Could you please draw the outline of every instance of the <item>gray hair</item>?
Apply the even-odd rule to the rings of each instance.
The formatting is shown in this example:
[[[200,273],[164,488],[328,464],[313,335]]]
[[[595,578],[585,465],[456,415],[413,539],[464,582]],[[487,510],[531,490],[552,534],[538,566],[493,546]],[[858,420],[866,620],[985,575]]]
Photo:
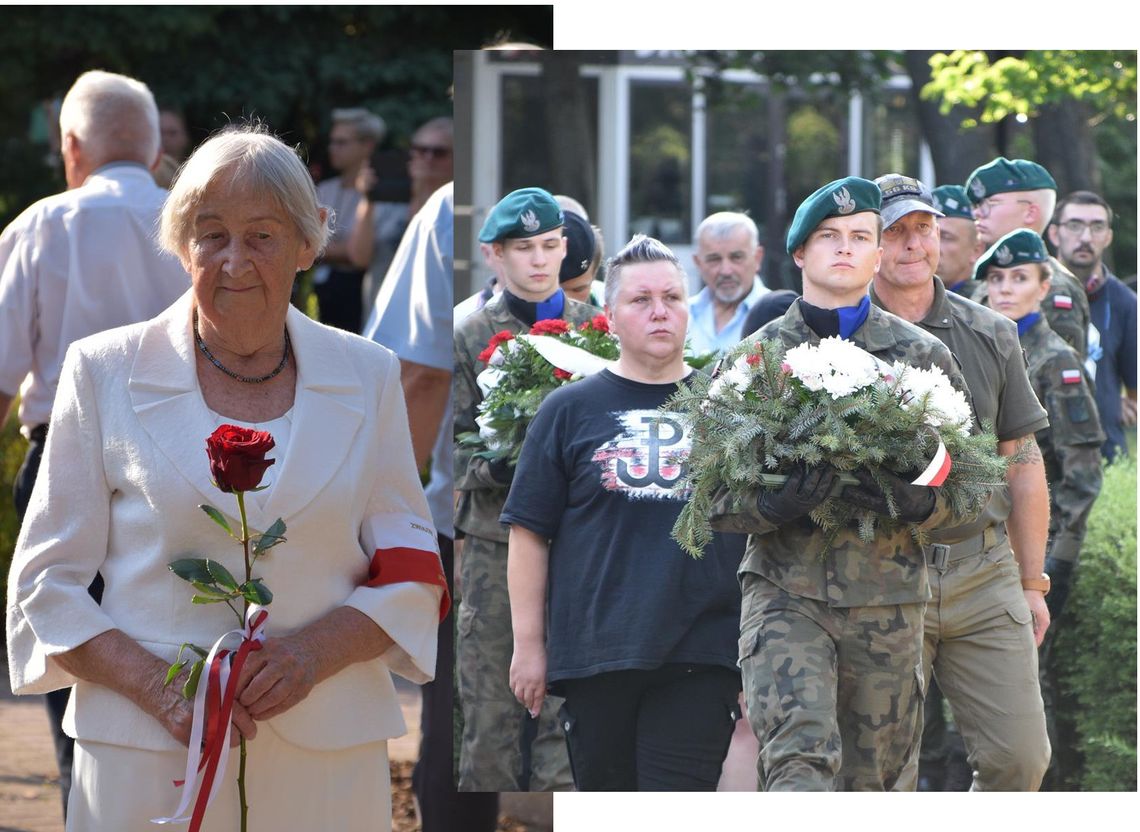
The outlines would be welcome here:
[[[724,239],[742,228],[748,231],[750,246],[754,248],[759,245],[759,236],[758,229],[754,221],[747,214],[735,212],[717,212],[706,217],[698,226],[695,236],[695,241],[698,245],[703,236],[708,236],[714,239]]]
[[[297,152],[269,133],[259,124],[224,129],[199,146],[178,172],[161,214],[159,234],[160,246],[181,258],[187,253],[196,208],[208,189],[220,180],[240,183],[252,191],[265,195],[279,205],[294,223],[305,240],[321,253],[327,241],[333,219],[331,209],[322,223],[317,193],[312,178]]]
[[[667,262],[673,264],[683,284],[685,277],[685,272],[676,254],[660,241],[642,234],[637,234],[607,262],[604,289],[605,306],[612,308],[618,295],[623,270],[630,265],[659,262]]]
[[[91,70],[80,75],[63,99],[60,111],[60,130],[63,137],[70,133],[82,143],[86,154],[96,166],[113,161],[136,161],[149,167],[157,159],[160,146],[159,115],[154,96],[145,84],[133,78],[100,70]]]
[[[346,124],[352,127],[360,139],[372,141],[378,144],[382,142],[387,133],[386,123],[381,117],[364,108],[341,108],[332,110],[332,124]]]
[[[416,130],[417,133],[424,130],[428,130],[445,132],[449,137],[453,137],[454,133],[454,123],[452,118],[448,116],[439,116],[433,118],[422,124]]]

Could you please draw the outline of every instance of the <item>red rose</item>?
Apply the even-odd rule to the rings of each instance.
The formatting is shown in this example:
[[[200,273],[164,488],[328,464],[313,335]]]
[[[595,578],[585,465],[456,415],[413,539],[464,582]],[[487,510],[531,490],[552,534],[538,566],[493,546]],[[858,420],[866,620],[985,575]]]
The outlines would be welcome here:
[[[604,333],[609,333],[608,320],[604,314],[597,314],[589,321],[584,323],[579,327],[580,331],[585,331],[592,329]]]
[[[553,370],[553,374],[555,378],[563,381],[571,379],[573,377],[572,373],[556,367]]]
[[[529,334],[534,335],[559,335],[567,333],[570,329],[570,325],[565,320],[559,319],[545,319],[536,322],[530,329]]]
[[[487,347],[478,355],[478,360],[488,364],[496,348],[501,344],[514,339],[514,334],[508,330],[502,330],[492,336]]]
[[[214,431],[206,441],[211,473],[218,488],[227,493],[252,490],[259,485],[266,470],[275,460],[265,460],[265,454],[275,446],[272,436],[267,432],[226,424]]]

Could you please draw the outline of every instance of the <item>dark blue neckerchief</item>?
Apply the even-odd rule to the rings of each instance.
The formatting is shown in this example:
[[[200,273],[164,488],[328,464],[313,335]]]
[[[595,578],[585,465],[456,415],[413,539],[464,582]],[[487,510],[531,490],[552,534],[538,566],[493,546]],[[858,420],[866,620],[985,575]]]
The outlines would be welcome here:
[[[956,293],[960,295],[964,295],[964,287],[970,282],[970,278],[967,278],[945,287],[947,291]]]
[[[864,296],[858,305],[833,309],[823,309],[801,300],[800,307],[805,323],[822,338],[837,336],[849,340],[867,319],[870,309],[869,296]]]
[[[532,326],[539,320],[562,318],[565,302],[565,295],[559,287],[551,296],[544,300],[536,303],[519,298],[511,293],[508,289],[504,288],[503,293],[509,311],[517,318],[527,325]]]
[[[1041,319],[1041,312],[1032,312],[1016,321],[1019,338],[1027,332]]]

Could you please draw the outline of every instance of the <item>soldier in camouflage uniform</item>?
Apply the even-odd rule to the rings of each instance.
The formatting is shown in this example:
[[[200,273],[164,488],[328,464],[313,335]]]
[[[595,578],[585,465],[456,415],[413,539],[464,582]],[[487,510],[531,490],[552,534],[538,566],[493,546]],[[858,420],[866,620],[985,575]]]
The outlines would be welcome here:
[[[935,273],[939,260],[938,215],[930,192],[920,181],[893,173],[876,180],[883,192],[883,262],[872,289],[872,301],[917,324],[950,347],[969,386],[976,422],[994,430],[1000,454],[1012,457],[1005,487],[996,489],[981,516],[969,523],[947,524],[932,533],[927,558],[932,594],[924,624],[924,671],[928,679],[932,672],[952,709],[974,772],[972,790],[1037,790],[1051,756],[1038,680],[1037,649],[1050,621],[1044,596],[1050,586],[1043,569],[1048,520],[1048,490],[1034,433],[1048,426],[1047,416],[1030,387],[1015,325],[1002,315],[947,291]],[[899,785],[910,789],[917,779],[917,766],[908,770]]]
[[[973,206],[979,239],[987,248],[1003,235],[1020,228],[1027,228],[1041,235],[1051,219],[1056,202],[1057,183],[1043,166],[1027,160],[1000,157],[974,171],[967,180],[965,187]],[[1083,363],[1088,355],[1090,339],[1099,344],[1099,334],[1090,330],[1090,315],[1087,295],[1081,282],[1057,259],[1050,257],[1048,261],[1052,271],[1050,290],[1042,304],[1042,310],[1052,329],[1076,350]],[[986,287],[984,282],[979,282],[972,299],[986,305]]]
[[[1089,514],[1102,484],[1100,447],[1104,440],[1093,393],[1078,356],[1051,328],[1041,313],[1041,301],[1048,291],[1050,271],[1045,262],[1048,256],[1042,239],[1032,231],[1020,230],[1000,238],[978,263],[977,278],[986,282],[991,306],[1016,322],[1034,391],[1048,412],[1050,425],[1035,434],[1043,457],[1050,490],[1049,538],[1045,563],[1046,572],[1052,576],[1052,590],[1046,599],[1053,622],[1040,649],[1040,679],[1051,740],[1055,739],[1054,725],[1056,685],[1050,659],[1057,624],[1068,593],[1068,580],[1057,580],[1058,575],[1070,576],[1078,560]],[[1060,774],[1055,756],[1049,772],[1054,781]]]
[[[840,533],[833,551],[821,558],[822,533],[806,515],[832,491],[837,473],[827,466],[793,471],[780,490],[758,489],[743,499],[722,489],[710,519],[715,530],[749,533],[748,547],[739,571],[743,594],[739,648],[748,716],[761,747],[758,769],[764,790],[885,790],[893,788],[907,763],[917,753],[922,711],[922,619],[929,592],[923,553],[905,526],[882,529],[872,544],[861,541],[854,526]],[[851,177],[826,185],[800,205],[788,234],[787,249],[804,272],[804,292],[783,317],[764,326],[752,339],[777,338],[788,348],[835,334],[848,339],[888,363],[899,359],[923,369],[938,365],[962,391],[966,387],[946,346],[912,325],[871,305],[865,291],[879,262],[879,188],[867,180]],[[955,519],[938,489],[913,485],[886,470],[903,520],[930,528]],[[861,485],[844,487],[842,497],[857,505],[886,513],[885,497],[865,470],[856,470]]]
[[[459,789],[465,791],[516,791],[521,789],[523,736],[529,717],[509,688],[508,676],[513,644],[506,575],[508,530],[498,522],[513,475],[513,467],[473,457],[471,449],[457,444],[454,461],[455,487],[459,493],[455,529],[465,537],[460,564],[461,598],[458,615],[457,678],[464,723],[459,765]],[[478,239],[490,245],[505,287],[483,307],[455,325],[454,368],[455,436],[478,431],[475,419],[482,396],[475,377],[487,366],[477,359],[495,333],[526,331],[537,319],[562,318],[573,324],[585,322],[601,310],[566,298],[558,286],[560,264],[565,255],[564,216],[554,197],[540,188],[529,188],[509,193],[489,214]],[[538,716],[537,733],[531,747],[531,791],[571,789],[572,779],[564,739],[557,715],[561,699],[548,699]]]

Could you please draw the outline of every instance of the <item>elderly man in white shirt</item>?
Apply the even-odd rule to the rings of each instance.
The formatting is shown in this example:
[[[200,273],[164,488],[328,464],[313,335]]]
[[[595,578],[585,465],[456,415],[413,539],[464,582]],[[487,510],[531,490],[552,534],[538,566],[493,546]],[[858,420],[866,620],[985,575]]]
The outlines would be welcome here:
[[[742,338],[742,327],[749,310],[758,299],[769,291],[758,276],[764,252],[758,241],[758,230],[752,219],[745,214],[732,212],[719,212],[706,217],[697,228],[694,260],[705,287],[690,299],[690,317],[687,337],[692,350],[697,353],[724,352],[737,344]]]
[[[68,191],[45,198],[26,209],[0,234],[0,422],[5,418],[18,389],[21,395],[19,419],[29,447],[15,485],[16,508],[22,519],[35,481],[65,352],[73,341],[101,331],[155,317],[190,287],[189,276],[176,258],[160,251],[155,240],[157,219],[167,192],[156,185],[151,174],[161,157],[158,109],[149,88],[135,79],[100,71],[81,74],[63,101],[60,114],[62,152]],[[66,688],[50,702],[65,808],[70,781],[71,740],[57,730],[68,698]]]

